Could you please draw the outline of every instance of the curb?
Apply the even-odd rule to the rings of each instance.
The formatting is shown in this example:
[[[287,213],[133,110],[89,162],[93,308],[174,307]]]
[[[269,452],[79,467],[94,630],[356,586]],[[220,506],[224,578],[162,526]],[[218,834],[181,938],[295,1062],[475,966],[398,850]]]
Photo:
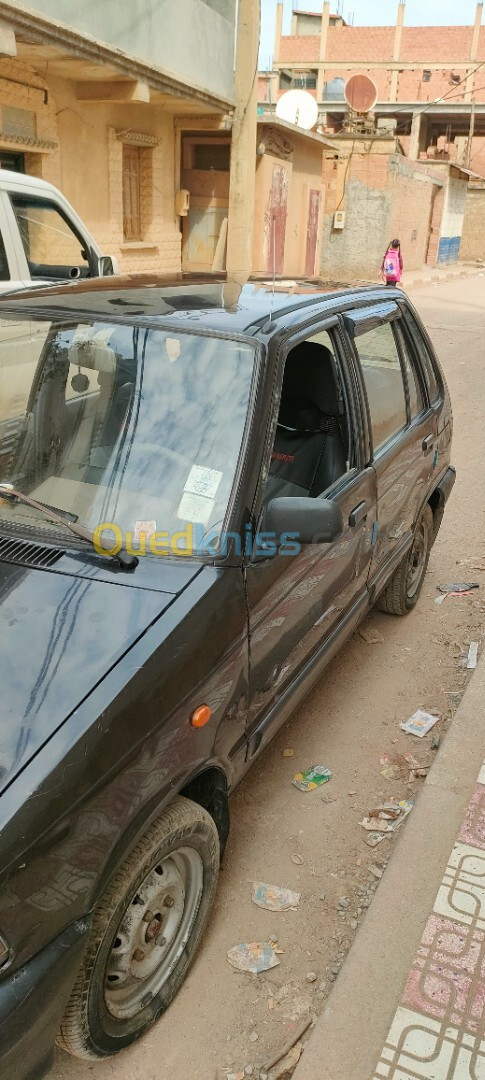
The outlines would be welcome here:
[[[368,1080],[373,1077],[426,923],[433,907],[433,903],[485,755],[484,717],[485,711],[485,655],[478,664],[422,789],[412,814],[397,841],[387,868],[370,907],[293,1076],[294,1080]]]
[[[418,277],[409,279],[404,282],[406,289],[422,287],[442,282],[448,282],[460,278],[465,278],[483,272],[482,267],[477,266],[466,269],[457,270],[446,273],[437,273],[433,274],[428,277]]]

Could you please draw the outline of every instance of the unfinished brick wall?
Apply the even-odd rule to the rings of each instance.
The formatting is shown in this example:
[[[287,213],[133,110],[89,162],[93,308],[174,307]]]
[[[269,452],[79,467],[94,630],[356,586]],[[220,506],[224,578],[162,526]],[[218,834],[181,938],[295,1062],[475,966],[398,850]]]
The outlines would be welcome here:
[[[468,187],[460,252],[460,259],[465,260],[485,260],[485,185],[476,188]]]
[[[405,63],[413,62],[413,68],[399,71],[397,100],[410,102],[419,101],[431,101],[445,93],[451,92],[455,101],[464,100],[465,84],[453,90],[451,74],[459,75],[460,79],[466,75],[466,68],[455,68],[455,64],[463,64],[469,61],[473,32],[472,26],[408,27],[403,27],[399,59]],[[395,27],[341,27],[329,25],[325,61],[334,63],[342,61],[341,70],[327,68],[326,79],[339,75],[345,79],[357,70],[346,66],[346,62],[358,63],[361,71],[369,73],[378,86],[380,100],[389,99],[390,77],[386,64],[393,59]],[[291,65],[303,61],[319,61],[320,38],[316,36],[288,35],[281,38],[280,60]],[[485,73],[477,72],[474,81],[474,95],[477,101],[485,101]],[[470,70],[485,58],[485,26],[480,29],[477,60],[468,62]],[[442,68],[436,71],[432,70],[429,82],[422,82],[423,69],[431,63],[440,63]],[[383,68],[366,69],[368,62],[382,63]]]

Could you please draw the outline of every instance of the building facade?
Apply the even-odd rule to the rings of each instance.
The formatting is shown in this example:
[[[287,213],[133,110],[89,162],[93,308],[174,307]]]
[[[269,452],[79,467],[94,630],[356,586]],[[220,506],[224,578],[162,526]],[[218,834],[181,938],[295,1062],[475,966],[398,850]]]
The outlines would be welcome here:
[[[378,90],[374,114],[377,123],[392,122],[404,153],[414,159],[433,157],[455,161],[480,173],[485,172],[485,28],[482,24],[483,3],[476,4],[474,20],[469,26],[414,27],[405,25],[405,0],[397,4],[395,25],[375,27],[351,26],[330,12],[329,3],[323,3],[321,13],[294,11],[290,35],[282,34],[282,4],[277,7],[273,70],[260,73],[259,100],[275,103],[284,91],[298,86],[315,96],[319,105],[321,126],[324,132],[340,132],[348,110],[343,93],[346,80],[355,73],[365,73],[373,79]]]
[[[210,269],[229,199],[230,138],[234,98],[234,70],[235,0],[143,0],[124,5],[111,0],[95,5],[69,0],[32,0],[27,6],[13,1],[0,3],[0,166],[42,177],[60,187],[106,253],[115,255],[124,271],[179,271],[181,267]]]

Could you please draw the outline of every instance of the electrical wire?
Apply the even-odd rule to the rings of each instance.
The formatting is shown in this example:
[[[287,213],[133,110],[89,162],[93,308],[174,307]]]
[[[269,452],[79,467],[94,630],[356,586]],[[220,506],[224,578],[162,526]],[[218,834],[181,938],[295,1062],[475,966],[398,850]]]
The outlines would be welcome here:
[[[410,110],[409,106],[405,106],[396,108],[395,112],[412,112],[413,119],[429,111],[436,105],[450,98],[462,95],[456,93],[457,88],[464,83],[481,68],[485,66],[485,60],[470,71],[446,93],[439,98],[430,102],[422,109],[414,111]],[[409,121],[396,126],[396,131],[401,130],[408,125]]]

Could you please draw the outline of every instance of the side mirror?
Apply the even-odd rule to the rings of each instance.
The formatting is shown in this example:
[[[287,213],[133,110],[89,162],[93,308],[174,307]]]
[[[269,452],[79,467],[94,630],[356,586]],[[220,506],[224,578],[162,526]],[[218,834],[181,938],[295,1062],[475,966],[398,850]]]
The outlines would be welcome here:
[[[272,500],[266,508],[255,552],[256,557],[267,557],[288,544],[292,554],[296,553],[302,545],[331,543],[343,533],[343,517],[340,507],[331,500],[305,497],[280,497]]]
[[[99,277],[112,276],[115,274],[115,266],[113,257],[106,255],[98,257],[97,265],[98,275]]]

